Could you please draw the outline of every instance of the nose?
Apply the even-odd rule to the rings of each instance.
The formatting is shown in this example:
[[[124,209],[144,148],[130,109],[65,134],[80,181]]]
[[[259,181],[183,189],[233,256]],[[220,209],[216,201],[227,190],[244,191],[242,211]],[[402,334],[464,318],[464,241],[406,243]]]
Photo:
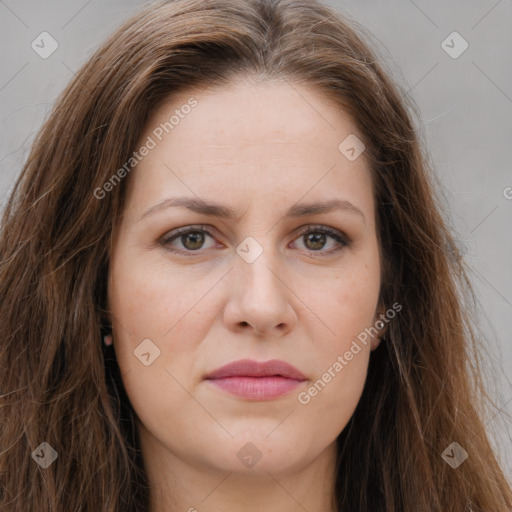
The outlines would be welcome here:
[[[268,251],[264,251],[254,262],[248,263],[241,258],[236,258],[235,267],[230,273],[229,296],[224,312],[224,321],[230,330],[237,333],[248,332],[261,336],[272,337],[280,337],[291,331],[297,322],[297,316],[291,302],[295,296],[289,283],[286,282],[282,272],[277,267],[276,260],[272,258]]]

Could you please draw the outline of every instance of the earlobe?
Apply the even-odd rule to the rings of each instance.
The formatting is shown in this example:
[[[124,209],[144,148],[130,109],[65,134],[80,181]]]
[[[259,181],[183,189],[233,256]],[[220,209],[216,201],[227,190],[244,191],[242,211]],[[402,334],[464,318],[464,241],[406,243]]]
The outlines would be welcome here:
[[[385,342],[385,340],[384,335],[380,336],[375,336],[371,341],[370,346],[370,350],[373,351],[379,346],[381,342]]]
[[[387,322],[384,320],[386,316],[385,312],[386,310],[383,306],[378,308],[374,320],[374,326],[379,332],[373,337],[371,341],[370,346],[371,351],[375,350],[379,346],[381,342],[385,342],[385,336],[387,332],[388,328]]]

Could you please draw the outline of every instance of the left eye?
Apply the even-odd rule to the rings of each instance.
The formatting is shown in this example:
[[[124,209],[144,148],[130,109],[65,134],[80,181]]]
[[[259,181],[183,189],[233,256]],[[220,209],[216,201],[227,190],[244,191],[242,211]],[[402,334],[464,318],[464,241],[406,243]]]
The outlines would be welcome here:
[[[197,252],[203,247],[206,237],[215,238],[210,230],[203,226],[199,227],[189,227],[179,228],[171,232],[161,240],[161,244],[173,252],[189,255],[193,252]],[[348,239],[339,232],[322,226],[317,227],[310,227],[299,235],[295,240],[301,239],[304,240],[305,249],[310,252],[332,253],[340,250],[349,245]],[[326,244],[329,237],[334,241],[334,248],[324,251],[320,251]],[[176,241],[181,242],[182,248],[177,248],[172,244]],[[215,246],[214,243],[210,248]]]
[[[330,253],[338,251],[349,245],[349,241],[339,232],[323,227],[310,227],[297,238],[305,240],[306,250],[313,252],[318,252],[326,243],[326,241],[329,237],[335,241],[334,248],[326,251],[322,251],[322,253]]]

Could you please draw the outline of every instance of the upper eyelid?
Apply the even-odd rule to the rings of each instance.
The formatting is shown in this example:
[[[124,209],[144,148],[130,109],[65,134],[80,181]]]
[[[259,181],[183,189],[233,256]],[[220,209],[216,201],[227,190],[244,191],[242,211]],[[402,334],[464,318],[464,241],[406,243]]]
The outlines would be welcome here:
[[[160,239],[169,239],[190,232],[199,231],[203,231],[214,237],[216,229],[208,225],[203,225],[189,225],[176,228],[165,233]],[[305,224],[294,229],[292,233],[297,233],[301,234],[308,231],[316,229],[318,230],[331,231],[335,234],[348,239],[348,237],[342,230],[321,224]],[[169,235],[174,232],[176,232],[170,236]]]
[[[338,236],[342,241],[336,240],[337,243],[343,245],[349,245],[352,241],[342,230],[321,224],[305,224],[293,230],[297,237],[303,236],[311,231],[324,231],[329,236],[334,239]],[[185,234],[192,232],[204,232],[209,236],[215,239],[215,228],[205,225],[189,225],[176,228],[163,235],[160,239],[164,244],[175,240]],[[191,253],[200,251],[197,251],[185,251]],[[183,251],[182,249],[178,249],[178,251]],[[174,233],[171,235],[168,233]]]

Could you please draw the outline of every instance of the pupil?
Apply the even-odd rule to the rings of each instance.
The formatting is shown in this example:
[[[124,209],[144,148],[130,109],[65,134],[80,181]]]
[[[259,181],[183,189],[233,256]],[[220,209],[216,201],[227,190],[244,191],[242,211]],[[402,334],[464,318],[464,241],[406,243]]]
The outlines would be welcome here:
[[[322,234],[311,234],[307,235],[307,240],[306,245],[308,245],[307,242],[311,241],[312,237],[313,239],[313,244],[319,244],[312,248],[310,246],[310,249],[321,249],[325,242],[325,234],[321,233]]]
[[[198,249],[202,244],[202,237],[203,237],[202,233],[196,232],[192,233],[189,233],[185,235],[183,235],[182,240],[184,244],[184,246],[191,250]],[[192,248],[189,243],[188,245],[186,242],[187,238],[192,240]],[[195,243],[194,241],[195,238]]]

